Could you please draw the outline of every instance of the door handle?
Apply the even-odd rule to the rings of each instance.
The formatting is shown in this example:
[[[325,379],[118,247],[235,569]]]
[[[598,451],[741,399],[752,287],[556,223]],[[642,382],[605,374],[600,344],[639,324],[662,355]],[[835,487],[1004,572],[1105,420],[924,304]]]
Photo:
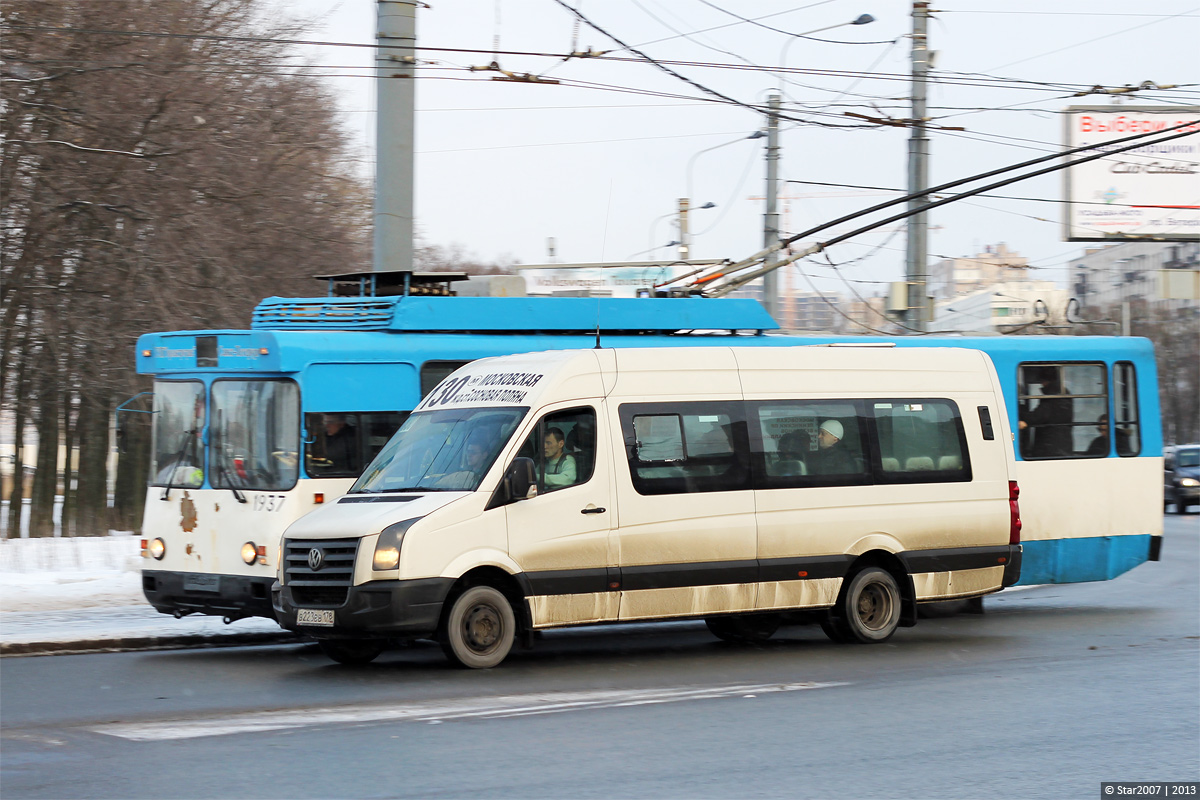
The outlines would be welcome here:
[[[606,509],[602,507],[594,507],[590,508],[586,508],[581,510],[581,514],[596,514],[605,513]]]

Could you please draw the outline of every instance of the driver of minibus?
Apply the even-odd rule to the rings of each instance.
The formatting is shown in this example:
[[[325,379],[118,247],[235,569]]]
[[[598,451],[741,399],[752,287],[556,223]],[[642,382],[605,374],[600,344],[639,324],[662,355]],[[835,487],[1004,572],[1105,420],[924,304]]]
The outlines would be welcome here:
[[[460,469],[437,480],[436,484],[439,488],[454,489],[474,489],[482,478],[487,465],[486,461],[488,446],[485,436],[479,435],[469,439],[464,447]]]

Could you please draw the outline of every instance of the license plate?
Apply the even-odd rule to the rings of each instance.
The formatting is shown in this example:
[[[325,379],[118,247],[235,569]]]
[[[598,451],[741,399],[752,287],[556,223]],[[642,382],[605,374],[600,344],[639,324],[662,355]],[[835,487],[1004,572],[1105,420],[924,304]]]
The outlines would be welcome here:
[[[334,626],[335,611],[331,609],[299,609],[297,613],[297,624],[302,625],[323,626],[330,627]]]
[[[185,591],[212,592],[220,592],[220,576],[214,575],[193,574],[185,577],[183,587]]]

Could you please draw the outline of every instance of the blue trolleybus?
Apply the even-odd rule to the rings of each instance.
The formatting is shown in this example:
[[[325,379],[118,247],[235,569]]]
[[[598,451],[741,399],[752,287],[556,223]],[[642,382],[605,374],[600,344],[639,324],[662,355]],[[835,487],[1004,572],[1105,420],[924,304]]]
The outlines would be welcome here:
[[[757,301],[690,298],[550,298],[449,296],[454,275],[401,272],[328,276],[330,296],[318,298],[268,298],[257,306],[250,330],[173,331],[143,335],[137,344],[137,370],[154,378],[152,463],[143,527],[143,590],[152,605],[165,614],[215,614],[229,621],[249,616],[273,617],[270,597],[282,531],[298,517],[344,493],[426,393],[457,368],[477,358],[541,350],[601,347],[872,345],[965,347],[988,352],[1001,380],[1016,446],[1024,547],[1021,584],[1107,580],[1158,556],[1162,527],[1162,440],[1152,346],[1145,339],[1108,337],[914,337],[782,336]],[[921,465],[896,464],[897,469],[921,469]]]

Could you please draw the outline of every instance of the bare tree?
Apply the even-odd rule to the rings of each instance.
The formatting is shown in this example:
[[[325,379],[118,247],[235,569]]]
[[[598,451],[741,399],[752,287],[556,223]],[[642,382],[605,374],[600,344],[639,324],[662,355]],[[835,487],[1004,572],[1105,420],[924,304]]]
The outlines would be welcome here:
[[[116,404],[146,385],[133,371],[135,336],[150,331],[244,326],[255,302],[267,294],[307,294],[312,273],[364,266],[369,223],[367,194],[349,158],[347,140],[335,121],[333,101],[280,40],[299,31],[260,22],[261,0],[138,0],[78,4],[9,0],[0,8],[2,81],[0,93],[0,397],[19,420],[33,420],[40,442],[32,515],[44,532],[57,487],[59,434],[79,447],[78,485],[65,508],[82,533],[102,533],[108,524],[106,467],[111,413]],[[126,522],[143,497],[142,482],[118,475],[118,504]],[[120,467],[144,475],[145,464],[126,464]]]

